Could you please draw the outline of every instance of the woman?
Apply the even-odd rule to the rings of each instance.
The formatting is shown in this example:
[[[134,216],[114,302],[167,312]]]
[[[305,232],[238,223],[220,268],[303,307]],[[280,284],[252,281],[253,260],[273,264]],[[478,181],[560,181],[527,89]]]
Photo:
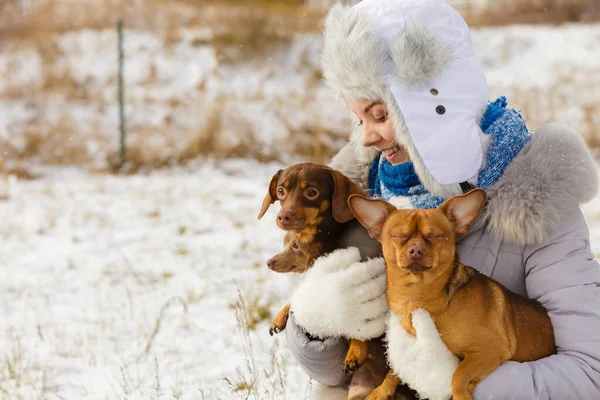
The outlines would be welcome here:
[[[506,362],[475,387],[475,399],[600,399],[600,269],[589,246],[589,232],[578,205],[595,197],[598,186],[597,167],[583,141],[568,128],[554,124],[540,127],[534,134],[529,132],[520,114],[508,107],[504,97],[489,104],[486,78],[471,48],[470,32],[462,17],[443,0],[365,0],[353,7],[333,6],[325,21],[323,63],[324,77],[331,88],[343,97],[359,121],[349,143],[333,159],[331,165],[348,175],[374,197],[380,197],[400,207],[434,207],[447,198],[477,186],[486,189],[490,198],[483,215],[457,244],[460,261],[493,278],[512,291],[540,301],[548,311],[554,326],[558,355],[528,363]],[[360,263],[355,257],[333,254],[319,260],[320,276],[307,279],[292,299],[293,315],[286,332],[289,347],[309,376],[329,387],[339,386],[342,397],[347,393],[347,381],[341,370],[348,342],[339,336],[353,337],[363,332],[365,339],[383,334],[386,310],[383,260]],[[334,398],[331,391],[320,398]],[[310,339],[316,335],[324,340]]]

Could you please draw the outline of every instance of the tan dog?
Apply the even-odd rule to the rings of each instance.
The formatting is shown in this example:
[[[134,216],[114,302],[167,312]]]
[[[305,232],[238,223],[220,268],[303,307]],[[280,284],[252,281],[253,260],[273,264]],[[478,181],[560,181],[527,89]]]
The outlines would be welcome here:
[[[406,330],[415,336],[410,313],[419,307],[427,310],[433,318],[444,343],[461,361],[452,378],[452,393],[455,400],[472,400],[472,393],[476,385],[505,361],[512,360],[520,362],[534,361],[556,353],[553,328],[545,308],[538,302],[518,295],[508,290],[494,280],[459,262],[456,252],[456,239],[468,232],[471,225],[481,213],[486,201],[486,191],[475,189],[466,194],[451,198],[436,209],[397,210],[393,205],[381,200],[370,200],[357,196],[350,196],[349,204],[356,217],[368,230],[370,235],[381,241],[387,266],[387,297],[392,311]],[[400,381],[390,370],[383,384],[374,391],[369,399],[386,399]]]

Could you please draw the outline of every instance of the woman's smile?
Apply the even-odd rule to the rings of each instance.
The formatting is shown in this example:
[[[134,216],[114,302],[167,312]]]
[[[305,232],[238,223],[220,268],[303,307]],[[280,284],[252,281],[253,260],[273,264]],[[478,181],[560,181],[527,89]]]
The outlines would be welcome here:
[[[392,163],[395,157],[399,154],[400,146],[396,145],[392,147],[381,151],[388,161],[388,162]]]

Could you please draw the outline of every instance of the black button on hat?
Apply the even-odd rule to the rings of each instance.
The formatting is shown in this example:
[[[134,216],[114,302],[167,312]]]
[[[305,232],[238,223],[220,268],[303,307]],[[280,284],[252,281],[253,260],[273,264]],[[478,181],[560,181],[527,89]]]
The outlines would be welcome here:
[[[436,111],[439,115],[443,115],[446,111],[445,107],[443,105],[439,105],[436,107]]]

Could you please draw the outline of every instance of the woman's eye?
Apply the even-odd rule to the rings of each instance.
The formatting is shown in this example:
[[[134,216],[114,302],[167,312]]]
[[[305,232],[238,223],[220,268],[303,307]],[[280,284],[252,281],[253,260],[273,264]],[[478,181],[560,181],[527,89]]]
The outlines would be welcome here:
[[[312,199],[317,197],[319,193],[316,189],[312,188],[308,188],[306,191],[306,196]]]
[[[285,189],[281,186],[277,188],[277,194],[280,198],[281,197],[285,196]]]
[[[388,117],[388,114],[386,114],[381,117],[375,119],[375,122],[378,123],[382,123],[386,121],[387,121]]]

